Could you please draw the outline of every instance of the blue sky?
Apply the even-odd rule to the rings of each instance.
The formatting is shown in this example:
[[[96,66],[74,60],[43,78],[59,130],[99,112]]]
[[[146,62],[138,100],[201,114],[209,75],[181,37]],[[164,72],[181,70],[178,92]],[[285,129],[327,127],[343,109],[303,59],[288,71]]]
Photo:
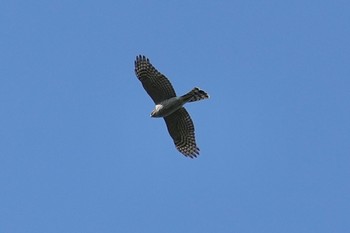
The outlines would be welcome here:
[[[133,1],[21,1],[11,0],[0,3],[0,233],[140,232],[261,233],[345,232],[349,230],[350,202],[350,65],[350,3],[346,1],[316,0],[302,1]],[[134,60],[137,54],[145,54],[157,68],[170,79],[179,95],[197,86],[207,91],[212,99],[186,105],[196,126],[197,143],[202,152],[198,159],[190,159],[182,156],[175,148],[162,119],[151,119],[149,115],[154,106],[134,74]]]

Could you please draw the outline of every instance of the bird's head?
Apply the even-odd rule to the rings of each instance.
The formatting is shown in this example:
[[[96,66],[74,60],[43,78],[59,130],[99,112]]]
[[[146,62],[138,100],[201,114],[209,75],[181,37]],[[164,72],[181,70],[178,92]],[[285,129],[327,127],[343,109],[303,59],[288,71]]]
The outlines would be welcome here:
[[[153,110],[150,115],[150,117],[155,117],[155,110]]]
[[[160,111],[163,107],[163,106],[159,104],[160,105],[156,105],[154,110],[151,112],[150,116],[153,117],[162,117],[160,115]]]

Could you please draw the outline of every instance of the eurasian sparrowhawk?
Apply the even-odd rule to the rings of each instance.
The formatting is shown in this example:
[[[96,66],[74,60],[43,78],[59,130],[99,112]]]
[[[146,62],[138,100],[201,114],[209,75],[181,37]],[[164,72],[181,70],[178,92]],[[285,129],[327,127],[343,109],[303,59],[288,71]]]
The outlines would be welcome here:
[[[137,77],[141,82],[144,88],[156,105],[154,110],[151,113],[151,117],[163,117],[166,123],[168,131],[173,140],[176,147],[180,152],[186,156],[193,158],[199,155],[199,148],[197,147],[195,139],[194,126],[189,114],[183,106],[185,103],[197,101],[203,99],[209,98],[209,95],[205,92],[196,87],[186,94],[182,96],[177,97],[174,89],[168,79],[162,74],[150,63],[149,59],[140,55],[136,57],[135,66],[135,72]]]

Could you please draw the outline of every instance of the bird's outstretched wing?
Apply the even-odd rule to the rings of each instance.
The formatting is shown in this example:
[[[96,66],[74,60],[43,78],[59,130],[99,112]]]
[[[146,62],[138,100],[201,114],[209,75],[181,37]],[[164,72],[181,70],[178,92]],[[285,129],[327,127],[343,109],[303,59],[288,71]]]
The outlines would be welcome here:
[[[186,156],[193,158],[199,156],[199,149],[196,144],[195,137],[194,129],[194,125],[186,109],[185,110],[184,106],[170,115],[164,118],[167,126],[168,131],[173,140],[176,147],[180,152]]]
[[[176,93],[169,80],[162,74],[150,63],[149,59],[144,56],[140,55],[136,57],[135,64],[135,71],[136,75],[141,82],[144,88],[149,95],[156,104],[160,103],[162,101],[176,96]]]

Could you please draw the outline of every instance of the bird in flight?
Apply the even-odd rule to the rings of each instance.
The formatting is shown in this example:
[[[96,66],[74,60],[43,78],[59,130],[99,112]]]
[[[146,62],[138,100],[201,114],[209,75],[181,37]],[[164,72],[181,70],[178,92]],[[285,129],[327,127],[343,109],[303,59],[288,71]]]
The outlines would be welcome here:
[[[209,98],[209,95],[204,91],[196,87],[186,94],[181,96],[177,96],[173,87],[168,79],[155,68],[145,56],[140,55],[136,57],[135,64],[135,72],[137,77],[141,82],[144,88],[155,104],[155,108],[151,113],[151,117],[163,117],[167,126],[168,131],[173,140],[176,147],[182,154],[188,157],[193,158],[198,157],[200,149],[196,145],[194,124],[189,114],[183,105],[187,103]]]

